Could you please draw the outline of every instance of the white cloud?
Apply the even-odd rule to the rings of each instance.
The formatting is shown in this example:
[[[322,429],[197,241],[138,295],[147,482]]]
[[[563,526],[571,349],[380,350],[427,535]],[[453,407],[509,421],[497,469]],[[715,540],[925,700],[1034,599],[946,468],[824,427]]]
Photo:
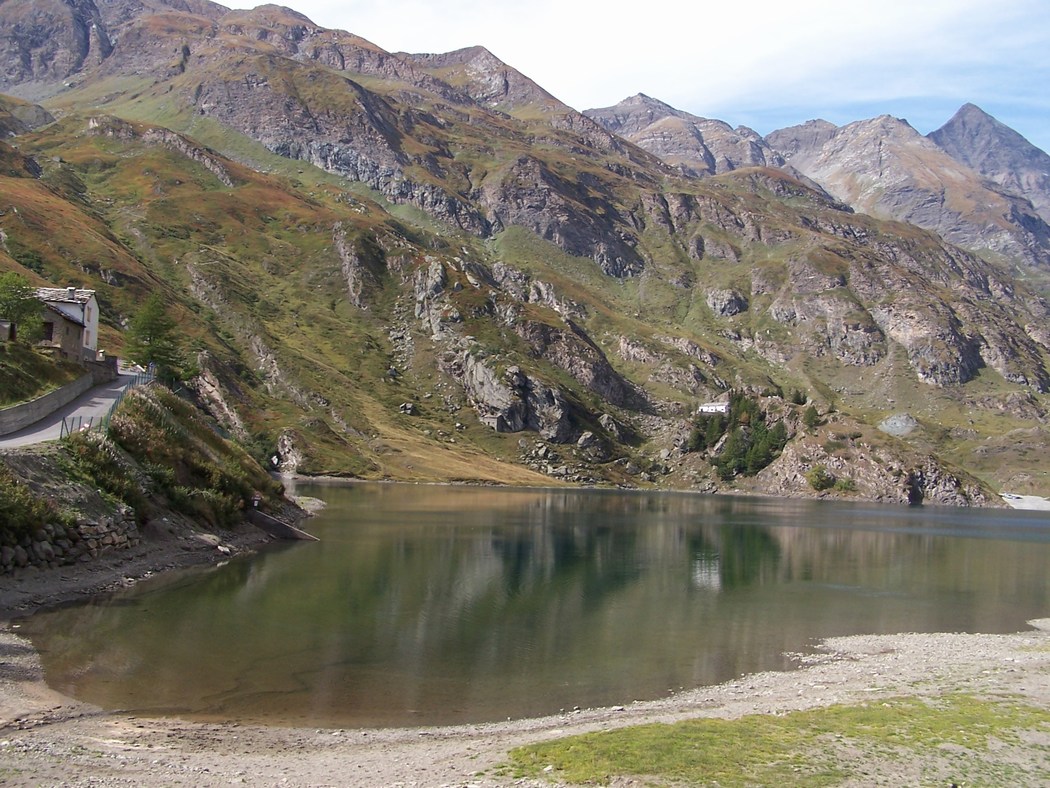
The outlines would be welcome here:
[[[792,4],[762,0],[745,3],[662,0],[646,3],[540,0],[525,5],[494,0],[449,0],[441,5],[410,0],[389,0],[383,3],[337,0],[286,0],[319,24],[349,30],[391,51],[440,52],[480,44],[571,105],[581,109],[611,104],[640,91],[689,111],[735,123],[760,115],[779,126],[862,107],[906,105],[922,110],[921,101],[929,102],[930,121],[939,126],[965,100],[984,106],[995,101],[1035,143],[1050,146],[1050,130],[1044,131],[1050,100],[1044,97],[1049,68],[1046,42],[1050,40],[1050,17],[1043,0],[895,0],[842,2],[838,0],[801,0]],[[239,8],[253,4],[247,0],[234,0]]]

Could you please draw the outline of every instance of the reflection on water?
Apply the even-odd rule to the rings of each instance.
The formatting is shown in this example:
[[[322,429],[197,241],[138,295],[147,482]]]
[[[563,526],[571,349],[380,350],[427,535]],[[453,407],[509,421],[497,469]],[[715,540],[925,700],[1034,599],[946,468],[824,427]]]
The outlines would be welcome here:
[[[692,495],[353,484],[300,486],[298,493],[324,498],[330,506],[308,526],[323,541],[290,545],[213,570],[177,574],[83,606],[38,615],[23,624],[42,654],[51,686],[105,707],[206,718],[339,726],[434,724],[491,720],[655,697],[755,671],[790,667],[783,653],[804,650],[826,636],[864,632],[931,631],[1017,631],[1028,619],[1049,616],[1050,519],[1043,513],[908,508]]]

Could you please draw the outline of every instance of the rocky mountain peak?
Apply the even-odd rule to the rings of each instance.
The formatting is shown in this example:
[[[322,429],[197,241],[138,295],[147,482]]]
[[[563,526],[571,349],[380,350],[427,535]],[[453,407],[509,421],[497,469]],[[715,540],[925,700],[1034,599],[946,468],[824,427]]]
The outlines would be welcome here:
[[[283,6],[268,4],[248,10],[234,10],[223,15],[217,22],[219,29],[226,34],[245,38],[266,45],[270,45],[283,55],[293,58],[299,56],[309,41],[323,34],[324,30],[303,14]]]
[[[839,127],[828,121],[820,119],[808,120],[803,124],[774,131],[765,137],[766,142],[783,155],[786,160],[791,161],[797,154],[804,158],[814,154],[830,139],[835,135]]]
[[[283,21],[286,20],[293,20],[299,23],[306,24],[312,27],[319,27],[310,19],[304,14],[289,7],[271,3],[266,3],[243,12],[255,18]],[[229,13],[238,13],[236,10]]]
[[[1031,144],[1021,135],[975,105],[968,102],[944,125],[927,136],[954,159],[970,167],[999,185],[1028,198],[1044,220],[1050,221],[1050,155]]]
[[[610,107],[586,110],[584,114],[598,122],[611,132],[627,136],[638,132],[653,123],[667,117],[681,117],[686,114],[663,102],[639,92]]]
[[[587,110],[584,114],[611,132],[617,134],[689,174],[696,175],[714,175],[749,166],[782,166],[785,162],[755,131],[743,126],[734,129],[725,122],[695,116],[640,93],[611,107]]]
[[[504,62],[482,46],[473,46],[450,52],[438,54],[417,54],[397,53],[400,57],[416,67],[449,84],[464,91],[478,104],[512,114],[515,110],[527,107],[539,107],[546,111],[566,112],[571,109],[532,80]]]
[[[1026,200],[1001,188],[965,163],[949,155],[939,144],[916,131],[906,120],[884,115],[838,127],[821,120],[771,133],[765,140],[784,154],[791,165],[821,185],[830,194],[862,212],[881,217],[902,220],[936,232],[949,241],[973,249],[986,249],[1026,260],[1031,265],[1043,267],[1050,263],[1050,228]],[[970,109],[963,116],[974,116]]]

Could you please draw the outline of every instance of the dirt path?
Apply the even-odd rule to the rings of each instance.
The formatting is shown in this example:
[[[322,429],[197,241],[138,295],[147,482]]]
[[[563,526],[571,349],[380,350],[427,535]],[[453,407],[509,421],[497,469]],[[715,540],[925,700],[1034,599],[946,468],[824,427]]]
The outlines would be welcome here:
[[[449,728],[382,730],[327,730],[203,724],[170,719],[145,719],[103,712],[53,693],[42,683],[39,661],[31,646],[8,627],[0,633],[0,782],[12,785],[40,784],[110,786],[149,784],[179,785],[400,786],[467,786],[546,785],[500,776],[498,768],[510,747],[564,735],[653,721],[673,721],[689,717],[734,717],[751,713],[776,713],[903,694],[934,696],[958,690],[979,694],[1017,694],[1036,707],[1050,708],[1050,620],[1042,620],[1030,631],[1012,635],[920,634],[846,637],[826,642],[826,649],[797,671],[746,676],[734,682],[684,693],[669,699],[532,720]],[[907,764],[883,763],[877,772],[890,783],[911,784]],[[1036,745],[1029,757],[1049,759],[1047,747]]]

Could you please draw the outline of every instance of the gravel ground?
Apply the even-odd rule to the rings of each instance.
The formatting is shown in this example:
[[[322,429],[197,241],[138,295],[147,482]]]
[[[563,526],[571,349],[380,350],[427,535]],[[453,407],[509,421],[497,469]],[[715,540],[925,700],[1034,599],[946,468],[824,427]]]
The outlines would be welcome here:
[[[147,719],[105,712],[54,693],[43,683],[39,661],[31,646],[9,626],[0,631],[0,783],[11,785],[119,786],[149,784],[205,786],[239,784],[307,786],[494,786],[547,784],[499,776],[498,769],[510,747],[566,735],[647,722],[668,722],[695,717],[731,718],[752,713],[771,714],[898,695],[935,696],[958,690],[979,694],[1017,694],[1036,707],[1050,708],[1050,620],[1041,620],[1030,631],[1011,635],[917,634],[848,637],[829,640],[820,654],[807,656],[798,671],[750,675],[719,686],[702,688],[658,701],[608,709],[585,710],[555,717],[472,726],[386,730],[325,730],[194,723],[172,719]],[[917,784],[921,764],[855,752],[859,785]],[[1026,761],[1027,767],[1048,772],[1048,743],[1041,740],[1022,752],[997,754]],[[615,785],[634,785],[627,779]]]

